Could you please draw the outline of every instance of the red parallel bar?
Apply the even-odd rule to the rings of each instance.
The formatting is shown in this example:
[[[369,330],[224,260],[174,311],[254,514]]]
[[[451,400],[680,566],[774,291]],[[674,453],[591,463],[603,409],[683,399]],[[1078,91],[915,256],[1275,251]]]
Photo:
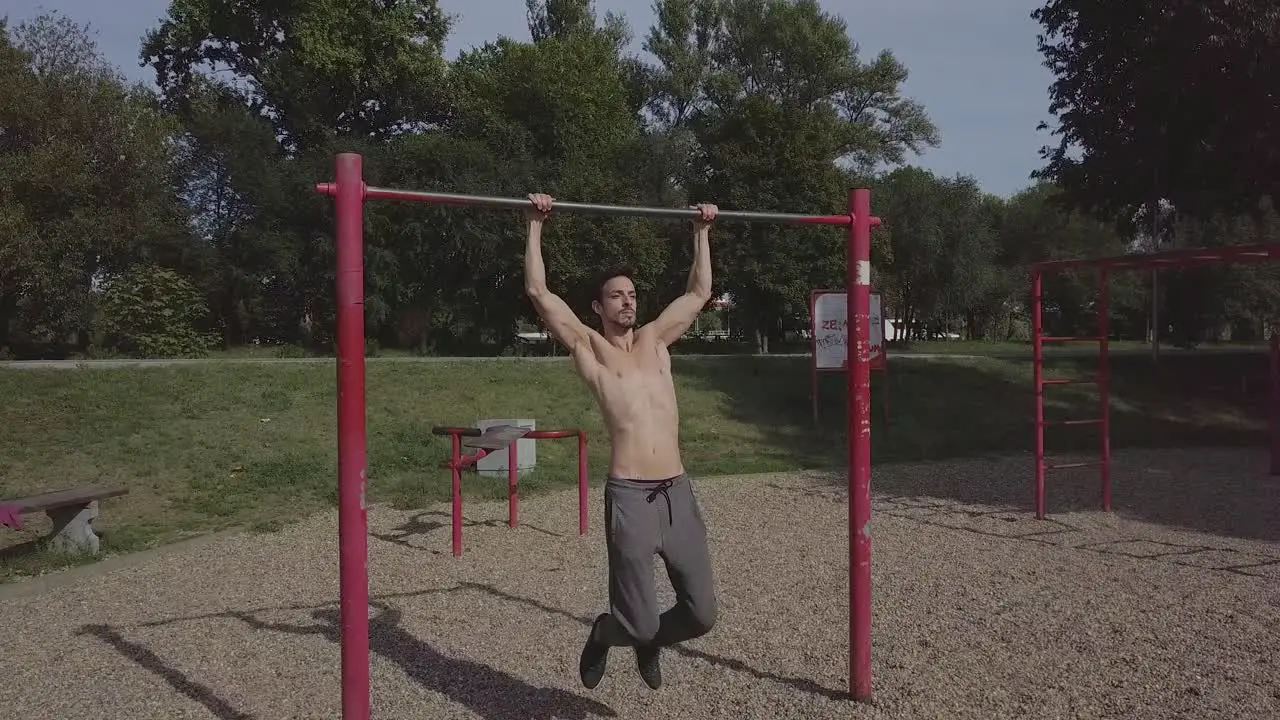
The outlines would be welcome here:
[[[1098,383],[1098,379],[1094,378],[1082,378],[1080,379],[1044,379],[1040,382],[1046,386],[1055,385],[1053,386],[1083,384],[1094,384]]]
[[[336,156],[336,181],[332,194],[335,198],[336,244],[337,405],[340,595],[342,716],[344,720],[369,720],[371,711],[368,612],[368,530],[366,505],[367,471],[366,382],[363,268],[363,197],[362,158],[349,152]]]
[[[509,515],[508,522],[509,528],[517,528],[518,522],[518,439],[508,446],[508,475]]]
[[[1090,461],[1056,464],[1050,464],[1045,466],[1046,471],[1047,470],[1074,469],[1079,468],[1096,467],[1102,465],[1102,460]]]
[[[1035,464],[1034,495],[1036,518],[1043,520],[1046,516],[1045,477],[1046,466],[1044,443],[1044,390],[1043,367],[1042,304],[1043,274],[1038,270],[1034,270],[1032,281],[1032,319],[1034,404],[1035,434]]]
[[[1045,336],[1041,338],[1041,342],[1101,342],[1101,337],[1078,337],[1056,336]]]
[[[434,426],[431,434],[451,437],[452,450],[451,458],[443,464],[452,470],[453,490],[453,553],[455,557],[462,555],[462,518],[461,471],[477,463],[492,452],[483,448],[477,448],[474,454],[462,454],[461,437],[481,437],[482,431],[475,427]],[[588,482],[587,437],[585,431],[574,430],[549,430],[531,431],[520,439],[558,439],[577,438],[579,453],[579,524],[580,536],[588,533]],[[508,445],[509,527],[518,528],[519,481],[518,472],[518,440]]]
[[[1094,425],[1103,424],[1104,418],[1093,418],[1091,419],[1059,420],[1044,420],[1042,425],[1049,426],[1071,426]]]
[[[463,467],[461,453],[461,434],[451,433],[451,448],[452,512],[452,553],[455,558],[462,554],[462,512],[461,471]]]
[[[1100,444],[1100,464],[1101,499],[1104,512],[1110,512],[1112,495],[1110,466],[1111,462],[1109,382],[1110,378],[1109,355],[1109,308],[1110,304],[1109,273],[1106,267],[1101,267],[1099,273],[1098,332],[1100,337],[1099,354],[1098,383],[1101,421]]]
[[[849,643],[849,692],[855,700],[869,703],[872,699],[872,645],[871,538],[870,534],[871,510],[870,483],[871,479],[870,320],[871,293],[870,232],[873,225],[870,209],[870,190],[856,189],[850,192],[850,216],[853,220],[849,234],[847,257],[847,317],[850,324],[847,353],[848,358],[849,456]]]
[[[585,432],[579,432],[578,437],[579,487],[579,528],[580,536],[586,535],[588,531],[588,466],[587,437]]]
[[[1280,475],[1280,332],[1272,336],[1270,346],[1271,409],[1270,416],[1271,442],[1271,462],[1270,471],[1272,475]]]

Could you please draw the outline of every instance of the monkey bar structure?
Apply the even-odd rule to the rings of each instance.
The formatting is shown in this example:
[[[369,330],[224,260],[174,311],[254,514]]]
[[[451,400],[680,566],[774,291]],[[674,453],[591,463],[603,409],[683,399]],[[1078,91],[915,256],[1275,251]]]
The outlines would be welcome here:
[[[335,200],[336,249],[339,531],[342,703],[342,720],[369,720],[371,712],[368,601],[366,376],[363,247],[364,203],[368,200],[395,200],[454,206],[479,206],[500,209],[522,209],[531,206],[527,199],[398,190],[366,186],[363,179],[363,158],[357,153],[340,153],[335,160],[335,182],[317,184],[315,191]],[[849,336],[851,367],[848,376],[849,433],[848,461],[849,605],[849,693],[855,701],[872,700],[871,643],[870,432],[870,230],[881,222],[870,214],[870,190],[856,188],[849,193],[848,213],[837,215],[804,215],[769,212],[722,211],[717,220],[847,227],[847,317],[853,319]],[[556,201],[555,211],[614,216],[634,216],[689,221],[701,215],[697,209],[642,207]]]
[[[1095,258],[1043,261],[1032,265],[1032,310],[1033,378],[1035,393],[1035,517],[1044,520],[1047,515],[1045,481],[1046,471],[1087,467],[1099,467],[1101,506],[1106,513],[1111,511],[1110,372],[1109,362],[1110,310],[1109,277],[1115,271],[1189,267],[1211,264],[1238,264],[1280,261],[1280,244],[1253,244],[1210,248],[1180,249],[1160,252]],[[1097,332],[1095,336],[1073,337],[1044,336],[1043,331],[1043,276],[1051,271],[1092,268],[1098,272]],[[1100,350],[1097,374],[1090,379],[1045,379],[1043,370],[1044,343],[1095,342]],[[1049,426],[1074,426],[1093,425],[1100,427],[1100,454],[1097,460],[1052,464],[1046,461],[1045,444],[1045,428]],[[1098,387],[1100,399],[1099,416],[1094,418],[1046,420],[1044,395],[1046,387],[1092,383]],[[1271,399],[1270,440],[1271,474],[1280,474],[1280,335],[1273,334],[1271,341]]]

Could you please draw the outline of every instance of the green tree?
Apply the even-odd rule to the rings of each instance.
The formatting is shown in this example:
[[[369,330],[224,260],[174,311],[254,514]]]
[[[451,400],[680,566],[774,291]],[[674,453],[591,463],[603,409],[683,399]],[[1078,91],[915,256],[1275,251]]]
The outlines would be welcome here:
[[[180,184],[170,145],[177,127],[159,112],[153,96],[143,87],[130,85],[101,57],[86,28],[56,14],[45,14],[11,29],[0,23],[0,217],[0,345],[59,347],[87,345],[92,285],[104,274],[144,259],[173,267],[185,266],[194,248],[178,197]]]
[[[870,63],[861,61],[844,22],[809,0],[661,0],[655,4],[657,19],[644,47],[658,59],[650,80],[654,93],[648,108],[669,138],[679,165],[673,174],[691,198],[716,198],[727,208],[780,209],[813,213],[843,213],[850,168],[867,170],[881,163],[895,163],[937,141],[937,132],[918,103],[902,97],[899,90],[907,70],[887,50]],[[766,352],[769,336],[778,336],[784,316],[803,311],[810,288],[839,284],[844,272],[840,234],[817,229],[761,227],[722,229],[716,256],[718,285],[730,293],[757,335],[759,349]]]
[[[208,315],[202,291],[175,271],[150,264],[136,264],[104,278],[99,295],[95,328],[111,348],[127,354],[143,357],[176,357],[201,355],[209,348],[210,338],[200,329]]]
[[[881,286],[905,328],[922,328],[934,331],[965,326],[971,335],[978,331],[977,318],[989,310],[990,294],[998,280],[996,269],[997,238],[993,208],[972,178],[960,177],[945,179],[919,168],[907,167],[890,172],[876,184],[876,211],[885,225],[880,233],[888,236],[889,258],[880,270]]]
[[[1170,201],[1180,212],[1199,216],[1248,210],[1264,195],[1280,197],[1280,106],[1274,100],[1275,77],[1280,73],[1280,29],[1273,0],[1210,0],[1195,3],[1146,0],[1118,3],[1089,0],[1050,0],[1031,14],[1045,29],[1038,42],[1047,67],[1055,74],[1049,111],[1057,118],[1059,142],[1043,151],[1047,164],[1041,175],[1058,183],[1072,201],[1108,217],[1131,214],[1139,205],[1153,210],[1161,199]]]
[[[284,147],[291,150],[322,146],[342,136],[387,138],[403,132],[448,124],[451,114],[442,90],[446,66],[442,54],[450,23],[435,0],[386,0],[372,3],[359,0],[322,0],[302,3],[273,0],[251,3],[228,0],[174,0],[164,21],[146,35],[140,57],[156,71],[156,81],[170,107],[181,112],[202,95],[202,84],[215,81],[239,95],[255,116],[268,118]]]

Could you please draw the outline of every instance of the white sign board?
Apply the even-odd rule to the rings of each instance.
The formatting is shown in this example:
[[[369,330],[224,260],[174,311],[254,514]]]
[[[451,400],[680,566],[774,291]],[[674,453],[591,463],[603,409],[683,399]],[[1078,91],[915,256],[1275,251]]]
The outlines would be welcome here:
[[[846,358],[848,338],[847,307],[847,294],[842,292],[817,293],[813,305],[813,315],[814,359],[816,370],[847,370]],[[872,292],[870,306],[870,362],[875,366],[884,362],[882,302],[880,293]]]

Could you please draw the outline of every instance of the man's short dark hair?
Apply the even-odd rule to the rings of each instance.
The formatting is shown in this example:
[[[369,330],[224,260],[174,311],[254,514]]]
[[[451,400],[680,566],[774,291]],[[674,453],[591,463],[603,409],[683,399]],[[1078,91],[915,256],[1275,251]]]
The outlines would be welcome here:
[[[596,284],[596,300],[603,300],[603,291],[606,284],[611,280],[618,277],[626,277],[634,283],[636,272],[634,268],[629,266],[619,266],[608,269],[599,275]]]

